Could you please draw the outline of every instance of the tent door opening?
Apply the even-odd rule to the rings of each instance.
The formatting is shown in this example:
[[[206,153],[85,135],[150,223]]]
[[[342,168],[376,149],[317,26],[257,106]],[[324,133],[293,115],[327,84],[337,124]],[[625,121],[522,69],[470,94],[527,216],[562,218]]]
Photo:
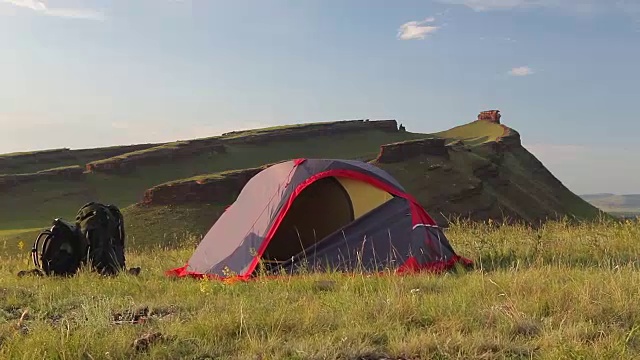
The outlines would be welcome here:
[[[305,249],[350,223],[354,220],[354,210],[348,193],[335,177],[327,177],[314,182],[306,188],[297,196],[263,254],[261,261],[275,263],[283,262],[300,253]]]

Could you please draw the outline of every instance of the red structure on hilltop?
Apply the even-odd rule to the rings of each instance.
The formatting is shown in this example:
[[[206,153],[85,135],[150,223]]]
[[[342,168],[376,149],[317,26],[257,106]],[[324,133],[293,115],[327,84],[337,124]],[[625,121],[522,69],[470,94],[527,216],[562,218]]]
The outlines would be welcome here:
[[[478,114],[478,120],[482,120],[489,121],[495,123],[500,124],[500,121],[501,115],[499,110],[486,110],[488,111],[483,111]]]

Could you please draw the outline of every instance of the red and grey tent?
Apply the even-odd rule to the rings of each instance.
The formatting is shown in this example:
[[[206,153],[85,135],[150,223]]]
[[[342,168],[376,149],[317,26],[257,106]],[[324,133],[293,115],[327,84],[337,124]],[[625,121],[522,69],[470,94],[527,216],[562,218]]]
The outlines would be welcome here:
[[[233,204],[223,213],[203,238],[185,266],[167,271],[168,276],[250,279],[255,273],[259,263],[278,270],[293,271],[297,269],[345,271],[381,271],[391,269],[400,272],[428,270],[437,272],[448,270],[457,264],[472,265],[471,261],[456,254],[442,231],[419,203],[387,172],[369,163],[351,160],[321,159],[297,159],[272,165],[258,173],[248,181]]]

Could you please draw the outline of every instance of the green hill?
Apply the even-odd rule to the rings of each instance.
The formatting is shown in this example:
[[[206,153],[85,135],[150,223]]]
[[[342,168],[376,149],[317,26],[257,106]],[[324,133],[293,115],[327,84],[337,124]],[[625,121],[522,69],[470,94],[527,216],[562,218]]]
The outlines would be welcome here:
[[[395,121],[392,125],[394,130],[390,131],[388,122],[374,122],[354,121],[305,125],[227,134],[219,137],[163,144],[114,156],[110,153],[102,159],[97,148],[91,162],[74,164],[88,169],[79,177],[73,179],[32,176],[28,178],[24,172],[40,169],[57,166],[68,160],[68,155],[56,157],[51,154],[31,162],[14,160],[9,156],[5,156],[7,162],[12,162],[12,174],[20,173],[26,179],[22,182],[9,182],[0,177],[0,230],[37,227],[49,222],[53,216],[71,217],[82,203],[93,200],[114,203],[124,208],[141,200],[146,189],[160,183],[207,173],[257,166],[295,156],[306,156],[364,158],[374,156],[381,145],[390,142],[414,138],[422,135],[396,131]],[[220,152],[220,143],[224,145],[224,151]],[[5,167],[0,167],[0,173],[4,171]]]
[[[79,207],[88,200],[114,203],[124,209],[132,245],[169,244],[189,232],[200,236],[217,218],[224,207],[230,204],[256,168],[275,162],[302,157],[346,158],[370,161],[391,173],[442,223],[459,216],[476,220],[514,220],[534,223],[557,217],[588,219],[597,217],[600,211],[567,189],[530,153],[520,144],[520,133],[501,124],[483,120],[478,120],[444,131],[429,134],[411,133],[399,127],[395,120],[371,121],[354,120],[288,126],[228,133],[220,136],[161,144],[151,144],[123,147],[83,150],[69,150],[0,156],[0,196],[0,238],[32,240],[33,231],[21,235],[20,230],[46,227],[54,217],[72,218]],[[42,171],[65,165],[65,171]],[[74,167],[71,176],[68,167]]]

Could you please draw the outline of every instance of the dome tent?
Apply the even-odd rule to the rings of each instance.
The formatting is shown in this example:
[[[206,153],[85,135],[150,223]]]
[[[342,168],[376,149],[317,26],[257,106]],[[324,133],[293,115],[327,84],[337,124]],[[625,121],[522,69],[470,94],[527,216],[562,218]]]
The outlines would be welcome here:
[[[275,164],[259,172],[248,181],[233,204],[224,212],[207,233],[184,266],[166,271],[168,276],[248,279],[253,276],[259,263],[269,270],[292,272],[302,268],[309,270],[368,271],[373,272],[391,268],[398,272],[415,271],[444,271],[458,264],[471,265],[471,261],[456,254],[442,231],[419,203],[387,172],[369,163],[352,160],[322,159],[296,159]]]

